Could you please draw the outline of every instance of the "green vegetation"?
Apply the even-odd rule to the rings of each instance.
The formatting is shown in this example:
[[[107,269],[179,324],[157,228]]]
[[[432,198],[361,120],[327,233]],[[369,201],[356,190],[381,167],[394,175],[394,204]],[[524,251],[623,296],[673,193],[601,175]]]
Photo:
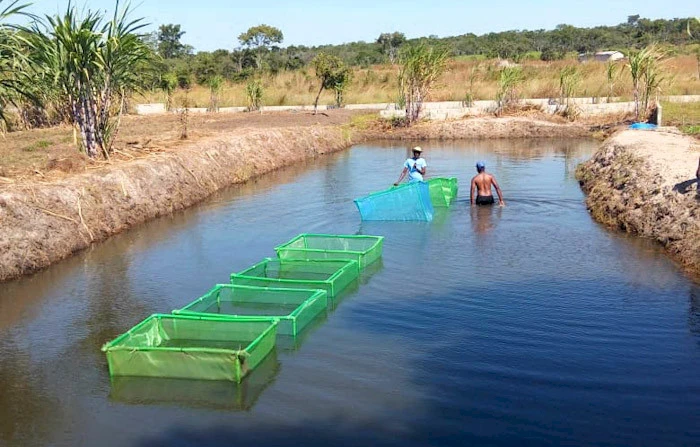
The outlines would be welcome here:
[[[7,2],[0,0],[0,23],[0,117],[3,132],[8,119],[5,109],[9,105],[16,105],[31,99],[32,90],[26,88],[30,83],[24,78],[22,68],[26,63],[26,59],[22,49],[22,45],[13,29],[6,25],[6,21],[14,16],[23,14],[27,5],[20,5],[17,1]]]
[[[688,134],[700,137],[700,103],[696,102],[692,103],[676,103],[662,102],[663,114],[663,124],[677,127],[684,132]]]
[[[336,106],[340,107],[343,102],[343,94],[347,88],[351,78],[351,71],[343,62],[340,58],[323,53],[319,53],[312,62],[317,78],[321,81],[319,90],[314,103],[314,114],[316,113],[319,99],[321,94],[324,89],[333,91],[335,95],[335,100]]]
[[[384,55],[388,57],[390,63],[393,64],[395,61],[399,48],[406,42],[406,38],[404,34],[397,32],[391,33],[381,33],[376,42],[376,43],[380,45],[381,51]]]
[[[248,29],[245,33],[241,33],[238,38],[240,43],[255,55],[255,67],[259,70],[263,68],[263,64],[265,57],[269,52],[272,44],[280,44],[283,40],[283,35],[282,31],[274,27],[263,24]]]
[[[281,30],[261,23],[238,35],[236,49],[194,53],[194,49],[180,42],[185,32],[179,24],[161,24],[153,34],[143,34],[145,23],[140,19],[131,19],[131,8],[116,1],[114,14],[80,10],[71,2],[63,14],[38,19],[27,14],[26,5],[14,1],[0,0],[0,118],[8,130],[44,127],[64,123],[73,126],[76,144],[89,156],[109,158],[122,116],[131,101],[165,102],[167,110],[180,107],[181,138],[188,138],[189,107],[205,107],[213,113],[223,106],[247,106],[249,111],[259,110],[264,98],[269,105],[304,104],[314,99],[315,110],[322,99],[328,104],[392,102],[405,111],[408,125],[418,119],[424,100],[455,100],[471,106],[476,99],[497,99],[500,111],[516,103],[521,97],[556,98],[566,105],[572,97],[634,97],[641,118],[660,94],[697,94],[700,90],[700,23],[693,19],[651,20],[633,16],[619,26],[584,29],[561,24],[553,30],[519,31],[438,38],[408,39],[400,32],[383,33],[374,41],[315,47],[293,46],[281,48],[284,36]],[[622,63],[579,63],[571,59],[572,54],[597,50],[633,48],[624,74]],[[19,14],[26,14],[33,23],[22,28],[6,24]],[[516,65],[494,60],[495,56],[520,62]]]
[[[39,140],[32,144],[24,147],[21,149],[26,152],[32,152],[39,149],[45,149],[49,148],[52,144],[52,142],[50,141],[45,140],[41,139],[43,140]]]
[[[579,54],[607,50],[619,50],[627,53],[632,49],[640,49],[654,43],[680,47],[700,42],[700,24],[693,18],[664,19],[654,20],[631,15],[626,22],[613,26],[600,26],[592,28],[580,28],[564,24],[558,25],[554,30],[517,30],[486,34],[479,36],[472,34],[440,38],[434,36],[416,39],[407,39],[401,32],[381,33],[374,42],[355,42],[339,45],[327,45],[311,47],[294,45],[283,48],[279,46],[283,39],[282,30],[265,25],[255,26],[239,36],[241,47],[231,50],[224,49],[193,54],[180,45],[180,55],[171,60],[168,52],[158,51],[168,61],[167,66],[172,70],[189,70],[200,80],[203,71],[212,70],[226,79],[234,82],[249,77],[257,69],[263,68],[273,74],[305,67],[321,52],[338,57],[348,66],[365,68],[379,64],[395,62],[401,48],[406,45],[424,44],[449,48],[449,56],[461,60],[479,60],[501,58],[521,62],[532,60],[552,61],[561,60]],[[149,39],[157,41],[160,50],[164,37],[173,38],[177,33],[159,33]],[[172,25],[162,25],[171,28],[180,26]]]
[[[248,111],[255,111],[259,110],[262,106],[262,101],[264,93],[264,90],[260,81],[258,80],[252,80],[247,83],[246,88],[247,107]]]
[[[434,86],[447,67],[448,55],[448,49],[432,47],[422,44],[407,47],[400,56],[399,87],[400,94],[404,99],[407,123],[411,124],[418,120],[423,106],[423,102],[427,101]]]
[[[614,95],[615,85],[622,71],[617,64],[613,61],[609,61],[605,67],[606,79],[608,87],[607,96],[607,102],[609,103]]]
[[[63,111],[80,132],[82,146],[88,156],[95,157],[100,152],[108,159],[126,98],[143,86],[151,59],[151,54],[148,48],[136,34],[144,25],[139,19],[131,21],[129,6],[121,8],[117,0],[113,18],[105,23],[103,14],[88,11],[82,19],[74,5],[69,5],[64,15],[47,16],[44,21],[38,21],[24,31],[29,54],[27,69],[38,87],[39,93],[52,107]]]
[[[496,98],[498,105],[498,109],[497,113],[501,113],[506,109],[512,106],[518,102],[520,98],[517,90],[518,86],[523,83],[525,79],[522,68],[518,66],[512,67],[505,67],[500,70],[498,84],[498,92]]]
[[[635,104],[635,114],[638,121],[641,117],[646,116],[652,94],[658,94],[665,79],[661,74],[660,62],[665,58],[665,52],[654,45],[652,45],[637,52],[632,53],[629,58],[628,66],[632,80],[632,85]]]
[[[219,97],[223,84],[223,77],[219,75],[216,75],[211,77],[208,81],[208,85],[210,92],[210,104],[207,111],[214,112],[218,112],[219,108]]]

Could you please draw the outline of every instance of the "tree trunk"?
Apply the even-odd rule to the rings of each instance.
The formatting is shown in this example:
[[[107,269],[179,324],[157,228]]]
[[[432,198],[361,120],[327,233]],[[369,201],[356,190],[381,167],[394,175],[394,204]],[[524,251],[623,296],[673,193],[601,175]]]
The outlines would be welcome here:
[[[314,113],[312,114],[316,115],[317,113],[317,107],[320,96],[323,90],[323,83],[322,83],[318,93],[315,100],[314,105]]]

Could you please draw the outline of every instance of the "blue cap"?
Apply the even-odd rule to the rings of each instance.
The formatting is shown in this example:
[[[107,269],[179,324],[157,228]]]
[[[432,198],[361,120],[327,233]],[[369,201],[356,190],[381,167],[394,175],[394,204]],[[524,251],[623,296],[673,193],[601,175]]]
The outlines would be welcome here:
[[[481,169],[485,168],[485,163],[482,161],[478,161],[476,164],[476,168]]]

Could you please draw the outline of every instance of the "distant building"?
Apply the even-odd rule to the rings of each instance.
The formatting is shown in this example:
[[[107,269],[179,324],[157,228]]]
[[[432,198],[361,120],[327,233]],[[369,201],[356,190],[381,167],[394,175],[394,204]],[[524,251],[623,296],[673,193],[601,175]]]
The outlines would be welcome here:
[[[579,54],[579,62],[596,61],[600,62],[617,61],[625,58],[624,54],[618,51],[604,51],[602,52],[598,52],[594,54]]]

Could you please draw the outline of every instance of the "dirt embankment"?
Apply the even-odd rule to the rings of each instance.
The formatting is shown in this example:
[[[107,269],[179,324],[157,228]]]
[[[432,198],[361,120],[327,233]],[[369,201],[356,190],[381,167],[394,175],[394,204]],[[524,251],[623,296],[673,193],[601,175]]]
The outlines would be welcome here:
[[[571,123],[558,123],[525,117],[508,117],[502,118],[480,117],[460,120],[446,121],[423,122],[408,128],[399,128],[391,130],[365,132],[366,136],[375,139],[397,139],[408,140],[435,139],[440,140],[480,138],[498,139],[511,138],[536,138],[585,137],[591,135],[589,126]]]
[[[172,117],[156,119],[154,123],[163,125],[158,144],[163,151],[147,154],[122,152],[122,158],[100,167],[81,167],[79,173],[58,175],[51,171],[33,179],[20,175],[0,187],[0,281],[36,271],[110,236],[149,220],[195,204],[222,188],[283,167],[291,160],[298,160],[340,150],[368,138],[425,139],[572,137],[587,135],[586,127],[540,121],[531,118],[471,119],[449,122],[423,123],[412,128],[387,132],[374,129],[360,129],[350,122],[354,114],[329,114],[323,117],[294,114],[250,117],[248,121],[237,116],[233,122],[226,117],[209,118],[201,123],[200,136],[193,142],[174,142]],[[154,130],[139,120],[134,120],[123,132],[128,139],[146,138],[138,129]],[[3,149],[19,161],[6,169],[19,171],[24,155],[10,147]],[[277,127],[269,127],[270,122],[278,123]]]
[[[223,187],[281,168],[292,160],[304,159],[344,149],[352,143],[348,132],[337,126],[294,128],[242,129],[233,134],[222,134],[198,141],[172,152],[164,152],[140,159],[113,165],[92,172],[74,175],[54,182],[25,182],[9,185],[0,190],[0,281],[36,271],[110,236],[138,224],[195,204]]]
[[[591,160],[578,167],[577,176],[584,190],[588,194],[587,205],[593,217],[606,225],[654,239],[662,244],[682,263],[695,273],[700,273],[700,195],[695,175],[700,155],[700,145],[698,141],[669,130],[652,132],[626,130],[617,133],[605,142]]]

